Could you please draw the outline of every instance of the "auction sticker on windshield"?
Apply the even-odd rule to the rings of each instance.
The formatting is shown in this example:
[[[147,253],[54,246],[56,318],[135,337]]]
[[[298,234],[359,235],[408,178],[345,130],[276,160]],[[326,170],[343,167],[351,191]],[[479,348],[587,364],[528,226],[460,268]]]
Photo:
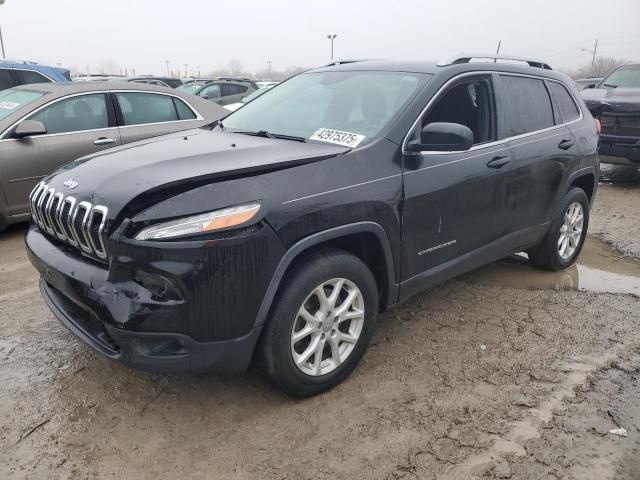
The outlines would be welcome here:
[[[320,128],[314,132],[310,139],[320,141],[337,144],[343,146],[353,148],[357,147],[366,137],[363,135],[347,132],[324,128]]]
[[[13,102],[3,101],[4,102],[0,102],[0,108],[11,110],[12,110],[19,106],[21,104]]]

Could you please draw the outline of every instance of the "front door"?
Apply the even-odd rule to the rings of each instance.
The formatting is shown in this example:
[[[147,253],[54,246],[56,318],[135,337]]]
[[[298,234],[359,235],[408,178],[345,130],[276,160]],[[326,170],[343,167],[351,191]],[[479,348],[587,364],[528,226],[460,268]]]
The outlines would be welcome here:
[[[416,125],[410,136],[418,135],[423,126],[436,122],[458,123],[469,127],[474,135],[474,146],[467,152],[425,152],[404,155],[404,184],[402,277],[404,284],[400,294],[406,298],[422,288],[440,274],[456,274],[457,265],[463,265],[465,258],[503,237],[510,231],[504,220],[507,184],[511,169],[511,153],[508,145],[496,142],[496,110],[493,92],[493,81],[490,75],[463,76],[452,83],[437,96],[435,101]]]
[[[9,208],[10,215],[19,215],[28,212],[28,195],[38,181],[43,177],[70,161],[120,144],[119,130],[111,122],[105,94],[100,93],[74,96],[54,102],[26,118],[42,122],[47,130],[47,134],[19,139],[6,140],[3,146],[3,155],[10,159],[13,167],[9,175],[0,176]]]

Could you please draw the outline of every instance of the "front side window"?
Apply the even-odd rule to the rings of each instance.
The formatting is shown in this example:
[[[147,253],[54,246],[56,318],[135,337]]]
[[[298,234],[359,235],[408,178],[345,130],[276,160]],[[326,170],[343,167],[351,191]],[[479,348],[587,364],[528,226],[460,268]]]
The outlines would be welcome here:
[[[207,99],[218,98],[221,96],[220,84],[213,84],[215,85],[211,85],[207,86],[201,90],[198,94],[199,96],[209,98]]]
[[[504,137],[510,137],[533,132],[555,126],[553,110],[550,97],[543,80],[533,78],[501,75],[501,97],[503,108],[502,116],[503,122],[502,128]]]
[[[21,84],[47,83],[51,83],[51,80],[43,75],[37,72],[24,70],[16,70],[16,74],[17,74]]]
[[[41,98],[45,93],[35,91],[7,89],[7,90],[0,91],[0,120],[1,120],[18,111]],[[0,75],[3,73],[0,69]]]
[[[225,118],[224,127],[231,130],[258,132],[265,131],[275,134],[309,138],[321,129],[325,131],[333,130],[363,136],[365,141],[377,135],[391,122],[429,79],[431,75],[398,72],[351,71],[330,71],[326,72],[314,72],[298,75],[270,90],[268,95],[260,96]]]
[[[106,128],[108,127],[108,117],[106,100],[104,94],[92,94],[73,97],[59,101],[47,107],[30,117],[28,119],[42,122],[46,128],[48,134],[64,133]]]
[[[430,110],[422,120],[423,127],[431,123],[438,122],[454,123],[466,126],[473,132],[474,140],[474,145],[484,143],[495,140],[493,106],[490,81],[486,79],[474,79],[457,84],[444,94]]]
[[[549,82],[549,86],[554,98],[561,116],[564,123],[570,122],[579,118],[580,112],[575,102],[570,94],[564,86],[556,82]]]
[[[123,116],[123,124],[126,126],[165,122],[177,121],[179,118],[171,96],[149,93],[127,92],[115,94]]]

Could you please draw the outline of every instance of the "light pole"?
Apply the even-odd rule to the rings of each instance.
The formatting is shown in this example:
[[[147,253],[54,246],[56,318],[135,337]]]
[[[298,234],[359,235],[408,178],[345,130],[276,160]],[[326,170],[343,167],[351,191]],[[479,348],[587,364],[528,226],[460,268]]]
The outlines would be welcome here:
[[[326,37],[330,40],[331,44],[331,60],[335,59],[334,58],[334,41],[337,37],[337,34],[330,34]]]
[[[163,62],[166,64],[167,76],[170,77],[170,60],[164,60]]]
[[[273,61],[269,60],[267,61],[268,71],[268,79],[271,80],[272,62]]]
[[[592,53],[592,63],[591,65],[592,69],[595,63],[596,55],[598,47],[598,39],[595,40],[594,48],[593,50],[587,49],[581,49],[581,51]]]
[[[6,57],[4,43],[2,35],[2,30],[0,26],[0,45],[2,53],[2,58],[5,59],[6,59]],[[0,0],[0,5],[4,4],[5,0]]]
[[[185,68],[185,78],[188,77],[188,64],[184,63],[186,64],[183,64]]]

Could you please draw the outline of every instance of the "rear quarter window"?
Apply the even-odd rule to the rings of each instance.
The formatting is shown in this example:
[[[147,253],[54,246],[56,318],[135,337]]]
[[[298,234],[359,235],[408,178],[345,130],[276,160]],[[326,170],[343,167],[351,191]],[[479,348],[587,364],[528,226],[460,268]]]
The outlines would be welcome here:
[[[578,119],[580,115],[580,111],[573,98],[566,88],[566,87],[556,82],[549,82],[549,86],[560,114],[562,122],[567,123]]]
[[[43,75],[37,72],[24,70],[15,70],[18,77],[20,84],[48,83],[52,81]]]
[[[510,137],[533,132],[554,126],[553,108],[549,94],[543,80],[525,77],[501,75],[500,103],[502,107],[502,137]]]

